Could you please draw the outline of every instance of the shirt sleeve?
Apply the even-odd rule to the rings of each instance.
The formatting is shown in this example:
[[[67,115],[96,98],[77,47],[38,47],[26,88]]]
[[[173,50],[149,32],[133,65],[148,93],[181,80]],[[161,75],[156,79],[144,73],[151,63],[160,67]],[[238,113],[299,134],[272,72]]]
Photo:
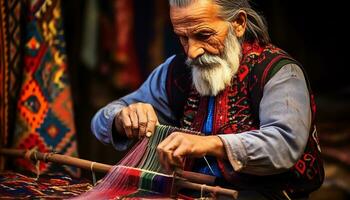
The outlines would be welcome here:
[[[156,68],[138,90],[117,100],[110,103],[98,111],[93,118],[91,124],[91,128],[92,132],[98,140],[105,144],[111,144],[118,150],[124,150],[133,142],[124,138],[120,137],[118,138],[112,134],[112,128],[115,116],[125,107],[133,103],[140,102],[147,103],[151,104],[154,108],[157,114],[159,121],[163,124],[168,124],[175,120],[174,114],[172,112],[169,107],[168,102],[166,90],[166,80],[168,67],[172,60],[176,56],[171,56],[162,64]]]
[[[258,175],[270,175],[280,173],[286,171],[294,165],[302,154],[305,148],[309,134],[311,123],[311,111],[309,94],[304,75],[300,67],[294,64],[289,64],[282,67],[267,83],[264,88],[263,95],[260,105],[259,115],[260,121],[260,129],[236,134],[219,135],[224,144],[225,149],[229,160],[235,171]]]

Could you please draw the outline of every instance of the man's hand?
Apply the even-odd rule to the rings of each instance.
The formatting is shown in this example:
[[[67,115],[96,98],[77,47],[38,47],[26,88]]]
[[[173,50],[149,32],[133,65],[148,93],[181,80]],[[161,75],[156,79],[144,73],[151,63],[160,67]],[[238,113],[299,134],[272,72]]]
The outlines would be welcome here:
[[[220,159],[226,158],[226,153],[223,144],[221,140],[218,136],[200,136],[188,134],[180,132],[175,132],[170,135],[158,145],[157,149],[158,153],[159,161],[166,171],[171,171],[173,166],[179,167],[183,167],[185,158],[187,156],[196,157],[198,158],[203,156],[208,155],[214,156]]]
[[[158,122],[157,116],[152,106],[152,105],[144,103],[136,103],[122,109],[115,118],[115,122],[116,128],[119,133],[124,133],[129,138],[142,138],[146,136],[150,137],[154,133],[155,127]]]

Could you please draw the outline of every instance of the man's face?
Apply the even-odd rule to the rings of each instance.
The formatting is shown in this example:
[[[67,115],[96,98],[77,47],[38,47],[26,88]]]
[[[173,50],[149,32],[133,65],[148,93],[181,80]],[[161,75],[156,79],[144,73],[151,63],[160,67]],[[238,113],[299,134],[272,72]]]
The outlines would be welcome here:
[[[215,96],[229,85],[233,76],[237,71],[241,55],[241,46],[236,36],[232,24],[218,17],[218,6],[208,1],[203,0],[193,2],[192,4],[184,8],[171,7],[171,18],[174,28],[175,33],[180,37],[181,42],[188,57],[186,62],[192,69],[192,77],[193,83],[197,91],[203,96]]]
[[[223,53],[224,49],[224,45],[230,23],[218,17],[219,7],[215,4],[210,1],[194,1],[193,3],[185,7],[181,8],[172,6],[170,9],[170,15],[172,23],[174,28],[174,32],[179,36],[180,40],[185,52],[190,59],[195,59],[205,53],[208,53],[212,55],[219,55]]]

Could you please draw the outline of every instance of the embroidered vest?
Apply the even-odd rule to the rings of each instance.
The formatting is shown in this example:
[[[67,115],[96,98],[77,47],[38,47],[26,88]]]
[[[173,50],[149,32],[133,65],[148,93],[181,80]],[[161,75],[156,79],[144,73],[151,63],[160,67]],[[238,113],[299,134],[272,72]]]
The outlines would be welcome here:
[[[273,75],[284,65],[293,63],[300,65],[286,53],[280,49],[272,45],[261,46],[256,43],[245,43],[243,46],[243,55],[240,66],[236,75],[232,78],[231,85],[221,92],[215,98],[215,108],[213,128],[213,134],[234,134],[246,131],[259,129],[259,107],[263,92],[264,86]],[[275,175],[263,176],[259,176],[242,173],[234,171],[231,165],[226,161],[218,161],[220,169],[227,182],[233,187],[237,189],[249,189],[265,191],[274,190],[284,190],[292,197],[302,197],[319,188],[323,182],[324,176],[324,171],[319,148],[317,135],[314,123],[316,107],[309,83],[308,84],[312,114],[312,125],[306,147],[299,160],[287,172]],[[177,55],[170,65],[167,76],[167,85],[166,85],[169,104],[178,120],[176,125],[191,130],[198,131],[202,130],[207,114],[208,97],[203,97],[199,95],[192,85],[191,69],[184,64],[186,57],[183,55]]]

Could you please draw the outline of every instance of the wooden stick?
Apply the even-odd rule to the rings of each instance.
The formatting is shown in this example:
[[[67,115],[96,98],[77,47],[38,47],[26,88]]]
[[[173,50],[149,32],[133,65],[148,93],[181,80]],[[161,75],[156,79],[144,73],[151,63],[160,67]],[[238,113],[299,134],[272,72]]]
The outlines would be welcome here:
[[[197,190],[201,190],[217,194],[233,197],[237,198],[238,192],[235,190],[222,188],[217,186],[207,186],[215,183],[215,177],[194,172],[184,171],[180,169],[176,169],[175,174],[180,177],[178,179],[175,175],[176,180],[175,182],[178,187],[193,189]],[[73,157],[54,153],[43,153],[35,151],[29,154],[29,159],[34,161],[39,160],[46,162],[50,162],[73,166],[88,170],[91,170],[95,172],[107,173],[114,166],[105,164],[94,162],[83,159]],[[0,154],[7,156],[25,158],[29,151],[18,149],[12,149],[0,148]]]
[[[192,189],[194,190],[212,193],[216,195],[222,195],[231,197],[233,199],[237,199],[238,195],[238,192],[234,190],[230,189],[223,188],[218,186],[209,186],[205,184],[198,184],[183,180],[179,179],[176,179],[175,181],[175,185],[178,185],[184,188]]]
[[[182,177],[192,182],[203,184],[212,185],[216,184],[215,183],[215,181],[216,177],[204,174],[197,173],[189,171],[185,171],[181,169],[177,168],[175,170],[175,174],[180,177]]]
[[[35,152],[31,153],[30,155],[30,159],[34,161],[39,160],[46,162],[48,161],[51,162],[56,163],[73,166],[84,169],[89,170],[91,170],[91,166],[93,162],[83,159],[73,157],[69,156],[52,153],[43,153],[35,151]],[[8,156],[25,158],[26,153],[28,152],[27,150],[13,149],[7,149],[3,148],[1,149],[0,150],[0,154],[6,155]],[[93,165],[93,170],[94,172],[98,172],[107,173],[112,167],[112,165],[103,164],[95,162]]]

